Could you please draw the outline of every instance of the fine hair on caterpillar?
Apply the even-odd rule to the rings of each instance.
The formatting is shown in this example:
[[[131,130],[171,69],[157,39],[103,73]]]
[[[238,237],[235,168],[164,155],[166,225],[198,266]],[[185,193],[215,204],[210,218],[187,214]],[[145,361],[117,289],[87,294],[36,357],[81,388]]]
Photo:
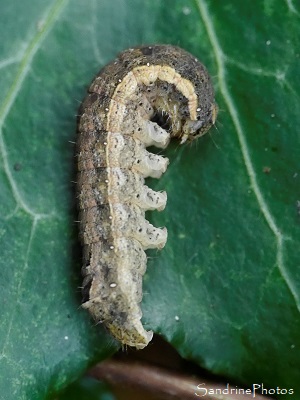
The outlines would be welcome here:
[[[102,321],[114,337],[124,345],[132,346],[138,349],[144,348],[152,339],[152,331],[146,331],[141,322],[142,278],[146,270],[147,258],[145,250],[153,248],[160,249],[165,246],[167,239],[167,228],[156,228],[145,219],[145,212],[149,210],[164,210],[168,195],[164,192],[156,192],[144,184],[147,177],[159,178],[166,170],[169,162],[167,158],[146,150],[151,146],[165,149],[171,138],[177,138],[180,144],[189,143],[206,133],[215,122],[218,111],[210,78],[205,68],[194,56],[182,49],[169,45],[153,45],[128,49],[121,53],[117,58],[102,69],[92,82],[79,111],[77,147],[78,157],[78,172],[77,187],[81,241],[83,246],[83,307],[87,308],[96,322]]]

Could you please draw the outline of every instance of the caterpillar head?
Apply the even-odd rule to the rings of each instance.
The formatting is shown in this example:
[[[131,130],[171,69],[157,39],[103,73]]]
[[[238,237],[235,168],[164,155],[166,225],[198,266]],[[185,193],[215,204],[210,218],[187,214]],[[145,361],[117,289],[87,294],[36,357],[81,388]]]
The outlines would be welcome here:
[[[182,130],[182,134],[180,144],[184,144],[186,141],[190,142],[204,135],[215,123],[218,112],[218,107],[216,103],[213,103],[211,106],[210,112],[203,116],[199,115],[196,120],[187,119],[183,126]]]

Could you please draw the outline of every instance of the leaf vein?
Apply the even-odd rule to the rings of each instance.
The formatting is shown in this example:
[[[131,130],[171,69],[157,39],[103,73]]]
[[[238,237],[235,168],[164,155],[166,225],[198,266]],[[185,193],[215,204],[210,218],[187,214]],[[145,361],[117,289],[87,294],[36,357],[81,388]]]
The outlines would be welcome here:
[[[299,15],[299,14],[294,5],[292,1],[293,0],[286,0],[286,3],[289,10],[290,11],[293,13],[297,15]]]
[[[20,293],[21,289],[21,285],[26,272],[28,269],[28,262],[30,253],[37,224],[40,218],[36,216],[33,220],[30,233],[27,249],[24,262],[22,271],[21,276],[18,283],[16,294],[14,301],[15,303],[14,308],[10,315],[10,319],[8,323],[7,324],[7,333],[5,339],[4,338],[2,349],[0,354],[0,358],[4,357],[8,358],[5,353],[6,348],[10,338],[10,333],[12,329],[16,311],[17,307],[16,307],[19,300]]]
[[[45,23],[28,44],[20,60],[20,64],[15,77],[8,91],[0,108],[0,149],[3,159],[3,166],[12,190],[12,192],[17,204],[27,213],[33,217],[37,217],[40,218],[44,214],[36,214],[23,200],[12,173],[9,165],[8,154],[3,135],[3,126],[7,116],[10,111],[27,75],[30,70],[31,64],[34,57],[44,39],[53,26],[57,18],[68,0],[56,0],[53,5],[49,10],[45,18]]]
[[[262,213],[270,229],[275,236],[277,248],[276,263],[280,273],[290,292],[294,300],[298,310],[300,313],[300,298],[295,285],[293,278],[289,273],[284,262],[284,241],[289,239],[280,230],[275,221],[259,186],[255,172],[242,126],[239,120],[237,109],[231,96],[226,81],[226,57],[223,52],[215,31],[207,6],[204,0],[195,0],[201,18],[206,30],[214,52],[218,70],[217,78],[218,77],[220,91],[228,108],[232,121],[236,131],[240,146],[241,151],[245,166],[250,182],[252,188]]]

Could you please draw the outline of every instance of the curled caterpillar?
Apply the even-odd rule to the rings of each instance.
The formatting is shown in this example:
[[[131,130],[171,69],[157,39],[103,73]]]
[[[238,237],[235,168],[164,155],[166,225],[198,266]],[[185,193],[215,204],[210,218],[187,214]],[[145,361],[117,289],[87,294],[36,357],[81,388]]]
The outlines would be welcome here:
[[[104,67],[93,81],[79,111],[78,134],[78,174],[77,187],[79,203],[80,236],[83,246],[83,307],[89,310],[95,321],[102,322],[121,343],[141,349],[151,341],[153,333],[145,330],[141,322],[142,277],[145,272],[147,260],[145,250],[151,248],[163,248],[167,239],[167,228],[156,228],[145,219],[145,210],[163,210],[166,204],[167,196],[165,192],[156,192],[145,185],[145,177],[159,178],[167,169],[168,159],[147,151],[146,147],[153,145],[164,149],[172,137],[178,138],[181,144],[191,141],[206,133],[215,122],[218,109],[214,99],[214,93],[210,78],[204,66],[193,56],[184,50],[170,45],[155,45],[128,49],[121,53],[116,60]]]

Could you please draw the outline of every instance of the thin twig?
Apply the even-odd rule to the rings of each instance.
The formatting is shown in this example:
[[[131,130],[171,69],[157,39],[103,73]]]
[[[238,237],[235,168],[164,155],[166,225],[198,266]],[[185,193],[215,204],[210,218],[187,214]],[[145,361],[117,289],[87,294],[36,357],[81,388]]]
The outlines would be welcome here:
[[[97,379],[105,381],[114,386],[141,389],[155,394],[157,398],[177,400],[177,399],[194,400],[201,397],[207,400],[243,400],[253,398],[253,391],[246,394],[246,389],[243,390],[235,386],[226,386],[223,384],[219,384],[200,377],[195,377],[187,376],[171,371],[144,363],[131,363],[114,360],[107,360],[97,365],[89,371],[89,375]],[[255,394],[255,400],[271,400],[269,397]],[[234,390],[230,395],[230,389]],[[229,388],[229,394],[226,393]]]

